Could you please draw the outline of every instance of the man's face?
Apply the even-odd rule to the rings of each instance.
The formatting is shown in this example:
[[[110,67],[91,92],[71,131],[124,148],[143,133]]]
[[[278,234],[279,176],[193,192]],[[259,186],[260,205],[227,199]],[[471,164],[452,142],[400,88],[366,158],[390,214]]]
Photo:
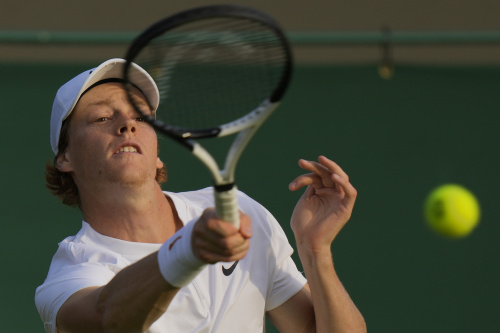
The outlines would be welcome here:
[[[67,150],[58,160],[58,166],[61,171],[70,172],[80,192],[86,188],[97,190],[101,187],[111,183],[134,186],[155,181],[156,169],[164,166],[157,156],[157,137],[152,127],[141,119],[139,115],[130,104],[121,83],[105,83],[95,87],[83,95],[73,111],[70,127],[69,141]],[[151,113],[145,98],[140,91],[136,89],[134,96],[143,107],[143,112],[147,114]]]

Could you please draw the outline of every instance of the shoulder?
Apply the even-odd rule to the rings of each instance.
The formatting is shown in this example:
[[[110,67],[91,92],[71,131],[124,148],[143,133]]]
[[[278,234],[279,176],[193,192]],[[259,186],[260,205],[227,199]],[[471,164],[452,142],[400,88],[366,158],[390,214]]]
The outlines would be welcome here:
[[[208,206],[213,205],[213,190],[210,186],[206,188],[194,191],[174,192],[164,191],[164,194],[172,198],[172,199],[176,205],[180,202],[190,205]]]
[[[214,207],[214,191],[212,187],[208,187],[196,191],[178,192],[171,192],[165,191],[164,193],[172,199],[181,218],[182,219],[190,220],[200,215],[204,209]],[[253,228],[264,228],[264,234],[268,235],[272,234],[277,224],[277,222],[270,212],[258,202],[242,191],[238,190],[237,193],[237,197],[239,208],[242,212],[250,216],[252,220]]]
[[[60,242],[57,250],[52,259],[48,274],[48,278],[55,276],[60,276],[62,270],[70,274],[72,270],[82,274],[88,271],[95,273],[95,269],[107,272],[110,276],[116,273],[136,259],[132,254],[140,256],[144,256],[155,250],[155,248],[149,248],[147,244],[128,242],[98,234],[88,223],[82,221],[82,227],[78,233],[74,236],[68,237]]]
[[[214,191],[212,187],[208,187],[196,191],[176,192],[172,192],[164,191],[165,195],[167,195],[173,200],[176,207],[181,208],[196,207],[204,209],[214,206]],[[238,203],[240,210],[247,214],[256,210],[265,210],[263,206],[243,192],[238,190],[237,195]]]

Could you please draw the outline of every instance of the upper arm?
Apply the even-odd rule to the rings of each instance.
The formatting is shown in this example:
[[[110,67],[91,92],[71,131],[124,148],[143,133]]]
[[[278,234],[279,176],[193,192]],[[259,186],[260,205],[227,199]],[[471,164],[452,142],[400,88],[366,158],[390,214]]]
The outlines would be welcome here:
[[[276,308],[267,312],[268,317],[276,328],[281,332],[315,332],[315,318],[309,285],[307,283],[300,291],[284,303]]]
[[[101,318],[97,306],[98,300],[102,287],[88,287],[76,292],[65,301],[58,312],[56,321],[57,323],[57,333],[84,332],[93,332],[97,333],[101,331]]]

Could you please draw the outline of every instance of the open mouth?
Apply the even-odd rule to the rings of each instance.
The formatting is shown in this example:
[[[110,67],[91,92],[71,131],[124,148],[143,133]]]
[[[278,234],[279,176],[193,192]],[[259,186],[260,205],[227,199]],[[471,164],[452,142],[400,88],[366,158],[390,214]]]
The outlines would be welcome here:
[[[132,146],[123,146],[125,147],[121,147],[113,154],[126,153],[138,153],[138,149],[136,147]]]

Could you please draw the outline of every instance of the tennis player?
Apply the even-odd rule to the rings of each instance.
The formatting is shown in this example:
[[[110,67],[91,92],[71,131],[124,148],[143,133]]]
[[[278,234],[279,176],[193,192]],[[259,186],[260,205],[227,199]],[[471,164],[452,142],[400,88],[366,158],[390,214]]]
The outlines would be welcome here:
[[[305,277],[297,269],[290,256],[293,251],[280,225],[266,209],[244,194],[237,193],[241,214],[241,225],[239,229],[217,218],[214,210],[212,189],[180,193],[163,191],[160,184],[166,180],[163,162],[159,159],[157,137],[153,129],[136,114],[127,99],[121,79],[123,60],[112,59],[73,78],[58,90],[52,109],[50,136],[55,159],[53,164],[48,163],[46,177],[48,186],[65,204],[79,206],[83,214],[82,228],[77,234],[63,240],[53,258],[46,280],[36,291],[35,302],[47,332],[252,332],[263,332],[266,314],[280,332],[366,332],[364,319],[337,277],[331,255],[331,244],[350,217],[357,194],[347,175],[336,163],[322,156],[316,161],[299,160],[299,165],[307,172],[291,182],[290,191],[306,188],[293,213],[291,223]],[[147,112],[153,115],[158,105],[159,98],[155,82],[140,68],[136,66],[132,68],[137,78],[135,96]]]

